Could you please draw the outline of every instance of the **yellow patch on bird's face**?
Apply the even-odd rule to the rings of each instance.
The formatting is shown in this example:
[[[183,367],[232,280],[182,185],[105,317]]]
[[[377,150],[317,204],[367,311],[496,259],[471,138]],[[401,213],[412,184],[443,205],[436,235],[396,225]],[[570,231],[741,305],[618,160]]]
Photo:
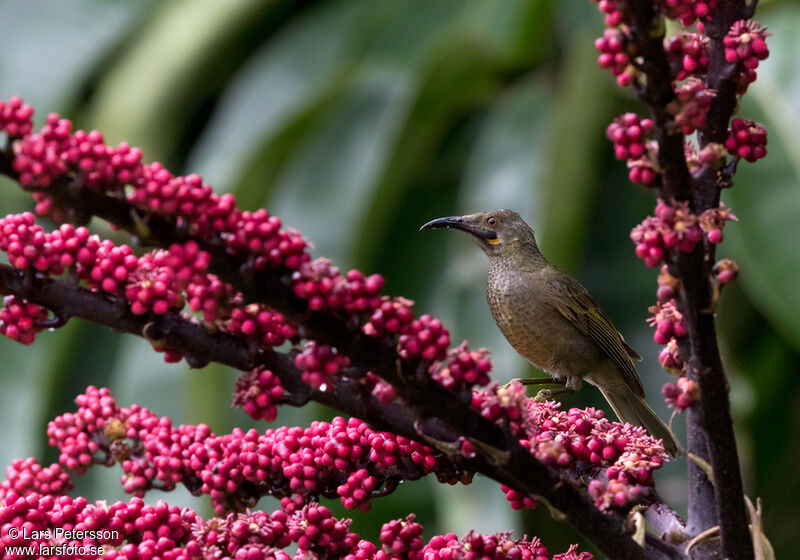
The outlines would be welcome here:
[[[498,245],[500,244],[500,240],[497,238],[493,238],[491,239],[487,239],[487,242],[492,245]]]

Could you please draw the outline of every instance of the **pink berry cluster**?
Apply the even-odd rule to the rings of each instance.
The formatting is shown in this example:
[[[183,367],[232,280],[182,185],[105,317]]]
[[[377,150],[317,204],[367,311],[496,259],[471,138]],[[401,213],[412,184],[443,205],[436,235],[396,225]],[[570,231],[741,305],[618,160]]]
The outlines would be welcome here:
[[[770,35],[765,28],[753,20],[741,20],[734,23],[723,40],[725,47],[725,57],[728,62],[736,65],[739,73],[738,84],[738,93],[744,93],[749,84],[756,80],[756,69],[761,61],[768,57],[769,51],[765,39]]]
[[[605,474],[609,481],[616,481],[614,493],[623,492],[628,499],[622,500],[619,494],[610,499],[608,487],[604,492],[594,492],[589,488],[597,506],[602,509],[613,507],[623,508],[630,506],[648,495],[654,483],[652,473],[663,465],[666,458],[661,442],[648,435],[642,427],[608,421],[601,411],[590,409],[582,410],[554,411],[552,407],[539,406],[534,401],[528,405],[535,410],[532,414],[539,419],[541,432],[529,440],[532,452],[545,462],[562,467],[568,467],[575,461],[586,461],[605,468]]]
[[[75,413],[66,413],[56,418],[48,424],[47,435],[51,446],[58,447],[60,451],[59,462],[62,466],[81,474],[93,463],[95,455],[100,449],[106,425],[113,427],[113,420],[119,415],[119,410],[107,389],[100,389],[90,386],[85,393],[75,399],[80,409]]]
[[[407,332],[415,318],[414,312],[412,309],[414,302],[406,298],[401,297],[391,298],[385,295],[381,300],[380,304],[376,307],[370,316],[368,321],[362,328],[363,332],[369,336],[376,338],[381,338],[390,337],[396,334]]]
[[[662,388],[662,393],[669,407],[674,409],[679,412],[683,412],[699,399],[699,388],[696,382],[682,376],[677,379],[674,383],[672,382],[664,384]]]
[[[268,308],[261,304],[253,303],[231,309],[229,317],[220,324],[226,332],[251,339],[261,346],[268,347],[281,346],[286,340],[296,337],[295,329],[289,324],[283,315]]]
[[[627,449],[620,454],[615,463],[606,469],[607,482],[597,479],[591,481],[588,486],[589,494],[595,498],[595,505],[601,509],[616,508],[625,508],[640,501],[648,496],[650,488],[654,484],[652,476],[653,470],[660,468],[663,463],[663,457],[653,453],[651,449],[646,447]]]
[[[4,132],[12,139],[18,138],[29,134],[32,130],[32,124],[33,108],[29,105],[23,103],[22,99],[16,96],[12,96],[7,102],[0,99],[0,131]]]
[[[662,265],[658,278],[657,301],[661,303],[665,303],[676,298],[677,294],[681,287],[681,283],[680,279],[670,274],[667,265]]]
[[[47,122],[39,134],[26,134],[14,145],[15,153],[14,168],[20,175],[20,180],[23,184],[41,187],[46,187],[57,177],[71,170],[81,177],[85,184],[93,188],[113,190],[127,184],[133,184],[140,180],[142,174],[141,151],[137,148],[132,148],[126,143],[120,143],[116,148],[105,145],[102,134],[97,131],[79,131],[72,133],[72,123],[53,113],[48,116]]]
[[[0,310],[0,333],[12,340],[28,345],[33,343],[37,334],[44,328],[43,324],[48,318],[48,312],[46,308],[20,299],[15,296],[6,296],[3,301],[3,306]]]
[[[667,202],[659,200],[655,209],[655,216],[650,216],[632,230],[630,237],[636,246],[636,253],[649,267],[658,267],[676,251],[691,252],[704,235],[710,244],[720,244],[723,239],[722,230],[726,222],[738,220],[722,203],[719,207],[706,210],[699,216],[692,213],[687,202]]]
[[[80,130],[74,133],[69,147],[61,156],[67,165],[79,169],[84,181],[87,186],[102,189],[109,185],[122,185],[134,183],[140,178],[142,171],[141,161],[142,157],[141,150],[134,148],[123,142],[115,148],[105,145],[103,136],[100,132],[95,130],[88,133]]]
[[[603,36],[595,40],[595,49],[601,53],[598,57],[598,63],[602,68],[607,69],[617,78],[618,84],[622,87],[630,85],[638,71],[632,63],[630,51],[632,47],[624,29],[609,28],[604,31]]]
[[[700,176],[707,168],[719,169],[723,164],[728,153],[722,144],[714,143],[709,143],[699,150],[690,142],[686,142],[684,146],[684,153],[689,171],[693,176]],[[720,186],[724,188],[725,184]]]
[[[706,125],[706,118],[715,94],[713,90],[708,88],[704,81],[697,78],[690,78],[676,88],[674,100],[666,107],[674,116],[676,123],[683,128],[684,134],[688,135],[699,129],[704,129]]]
[[[666,371],[674,375],[679,375],[684,371],[686,363],[684,357],[685,352],[683,351],[677,339],[673,338],[660,350],[658,358],[659,362]]]
[[[647,496],[653,484],[652,472],[662,466],[666,458],[662,443],[651,436],[641,427],[609,421],[603,411],[592,408],[561,410],[558,402],[542,402],[526,397],[524,387],[517,382],[505,387],[495,385],[473,392],[473,403],[483,415],[495,421],[507,423],[520,439],[520,443],[542,462],[559,469],[574,468],[577,462],[605,469],[607,479],[616,481],[614,488],[600,491],[595,483],[593,496],[599,508],[627,507]],[[502,487],[504,493],[515,509],[534,506],[533,500],[508,487]],[[622,492],[627,497],[621,500]]]
[[[337,417],[330,422],[314,422],[307,428],[285,426],[264,432],[235,430],[230,434],[217,436],[206,426],[173,426],[170,420],[135,405],[130,408],[119,408],[107,390],[91,387],[76,399],[79,411],[58,416],[47,428],[50,444],[60,449],[60,465],[81,474],[92,464],[120,464],[123,470],[122,483],[125,491],[141,496],[151,488],[171,489],[181,483],[210,496],[217,513],[248,508],[265,494],[281,495],[289,491],[305,497],[320,495],[339,498],[349,508],[369,509],[369,501],[391,477],[415,479],[431,472],[455,481],[462,480],[461,473],[428,447],[394,434],[370,430],[362,420]],[[269,401],[282,391],[265,369],[248,374],[250,386],[265,384],[260,394],[267,392]],[[251,402],[254,417],[270,414],[270,406],[256,396],[245,401],[245,408]]]
[[[710,38],[706,35],[704,22],[713,19],[717,2],[712,0],[659,0],[654,4],[664,17],[677,20],[685,27],[699,20],[697,32],[681,31],[665,39],[664,49],[672,73],[674,98],[666,107],[685,135],[704,129],[716,94],[705,81],[710,58]],[[648,217],[630,232],[638,255],[649,267],[660,267],[664,262],[671,263],[677,252],[691,252],[704,237],[710,245],[723,242],[723,227],[727,221],[737,219],[721,204],[696,215],[690,210],[688,202],[659,200],[654,216]],[[632,113],[626,113],[608,125],[607,135],[614,145],[615,157],[627,161],[630,182],[660,188],[659,170],[656,164],[659,146],[652,138],[653,124],[649,119],[641,119]],[[729,155],[752,162],[765,157],[767,136],[763,126],[738,117],[732,121],[725,144],[706,143],[700,135],[700,147],[685,141],[685,157],[690,173],[698,178],[709,169],[722,170]],[[659,278],[658,303],[653,321],[656,341],[664,345],[658,359],[666,370],[678,374],[685,369],[684,350],[681,343],[685,330],[674,302],[681,284],[664,270]],[[766,30],[753,20],[735,22],[723,40],[727,62],[733,65],[732,77],[741,95],[755,78],[755,69],[768,55]],[[630,15],[622,2],[599,2],[609,28],[595,44],[601,53],[600,66],[611,70],[618,77],[631,62],[630,53],[636,53],[637,45],[628,27]],[[733,261],[723,260],[715,264],[711,272],[720,285],[733,281],[739,269]],[[633,80],[623,79],[619,85],[629,85]],[[730,186],[729,182],[721,182],[721,187]]]
[[[314,388],[321,388],[343,368],[349,366],[350,362],[349,358],[338,353],[336,348],[310,341],[306,345],[305,349],[295,357],[295,365],[302,373],[302,381]]]
[[[422,539],[423,529],[422,525],[415,521],[416,515],[410,514],[404,519],[397,519],[384,524],[380,532],[380,540],[383,545],[384,552],[395,558],[412,558],[419,555],[419,551],[423,548],[424,543]]]
[[[25,185],[48,186],[54,178],[64,174],[67,170],[67,165],[64,159],[64,154],[71,146],[71,122],[65,119],[60,119],[57,114],[51,113],[48,117],[47,122],[39,133],[28,134],[15,141],[13,145],[15,156],[13,164],[15,170],[19,175],[20,182]]]
[[[263,419],[269,422],[273,421],[278,417],[277,405],[285,400],[286,392],[277,376],[271,371],[262,367],[241,374],[236,383],[233,396],[233,405],[242,408],[246,414],[255,420]]]
[[[674,375],[679,375],[684,371],[686,362],[685,358],[687,351],[685,340],[687,329],[682,314],[678,310],[675,299],[658,300],[658,304],[649,308],[652,315],[647,322],[656,329],[653,336],[655,342],[664,346],[659,354],[659,362],[666,371]]]
[[[655,0],[654,7],[659,16],[678,21],[684,28],[697,22],[697,32],[680,31],[664,39],[663,47],[669,67],[674,98],[666,105],[666,111],[686,136],[706,129],[708,115],[717,92],[709,88],[707,77],[709,66],[711,42],[705,31],[707,22],[714,20],[717,0]],[[644,86],[642,64],[637,52],[641,48],[631,30],[631,16],[624,2],[613,0],[598,1],[599,9],[606,14],[606,30],[594,45],[600,53],[598,60],[600,66],[611,71],[621,87],[636,85],[640,92]],[[660,167],[657,163],[659,148],[657,141],[652,137],[653,125],[649,119],[641,119],[632,113],[626,113],[609,124],[607,135],[614,145],[615,157],[626,161],[631,182],[650,188],[661,188]],[[766,155],[766,133],[760,125],[741,119],[734,119],[725,146],[727,153],[715,144],[711,147],[704,134],[698,137],[699,146],[686,148],[686,161],[692,172],[698,175],[710,165],[715,169],[723,167],[728,154],[753,162]],[[769,54],[766,43],[767,31],[752,19],[734,22],[723,39],[726,61],[733,65],[729,72],[739,94],[744,94],[749,83],[756,79],[755,69]],[[663,259],[657,255],[665,248],[649,244],[649,238],[643,244],[637,241],[637,250],[650,266],[658,266]],[[669,122],[666,131],[674,130]]]
[[[137,259],[135,267],[126,279],[125,296],[133,313],[139,315],[148,313],[163,314],[171,310],[181,311],[185,304],[185,291],[189,285],[204,286],[207,282],[206,273],[210,260],[208,253],[201,250],[196,242],[190,241],[183,245],[173,244],[167,249],[144,255]]]
[[[74,228],[66,223],[53,232],[47,232],[40,226],[36,224],[33,214],[26,212],[21,214],[10,214],[0,220],[0,250],[7,252],[10,265],[22,269],[31,268],[39,272],[56,275],[60,275],[69,267],[78,265],[80,273],[88,274],[87,257],[83,246],[90,240],[87,228]]]
[[[624,12],[625,8],[624,2],[621,0],[592,0],[598,3],[598,9],[605,14],[605,24],[609,27],[615,27],[621,24],[625,18]]]
[[[203,322],[210,326],[232,315],[234,307],[241,305],[242,299],[236,290],[229,284],[222,281],[214,274],[207,274],[201,283],[190,282],[186,287],[186,300],[191,310],[202,315]]]
[[[489,353],[487,349],[481,349],[470,351],[465,340],[459,346],[452,348],[448,351],[446,361],[436,363],[430,367],[432,376],[441,384],[448,389],[457,390],[463,387],[484,386],[488,385],[490,381],[489,375],[492,365],[488,357]]]
[[[14,460],[10,466],[6,468],[6,479],[0,482],[0,502],[13,492],[20,496],[25,496],[32,493],[57,496],[64,494],[72,489],[73,485],[68,474],[58,463],[54,463],[47,467],[43,467],[33,458]]]
[[[754,162],[766,156],[767,133],[763,126],[752,121],[738,118],[732,121],[729,131],[729,135],[725,143],[725,147],[730,154],[744,159],[750,162]]]
[[[712,272],[717,280],[722,285],[733,282],[737,278],[739,271],[738,264],[730,258],[719,259],[712,269]]]
[[[295,337],[295,332],[282,315],[258,304],[242,305],[241,295],[230,286],[207,272],[211,257],[194,241],[171,245],[166,249],[137,256],[129,245],[117,245],[92,234],[85,228],[64,224],[50,233],[36,223],[33,214],[11,214],[0,219],[0,250],[5,251],[13,267],[54,276],[74,274],[94,290],[125,298],[133,315],[147,314],[162,315],[169,312],[182,313],[189,298],[189,309],[199,312],[218,329],[253,340],[261,347],[280,346],[286,339]],[[13,339],[27,344],[31,343],[43,320],[47,318],[47,310],[11,297],[0,314],[0,332]]]
[[[421,357],[426,360],[433,361],[440,361],[445,359],[450,343],[449,331],[442,325],[441,321],[426,314],[411,322],[408,327],[398,340],[398,352],[401,357],[407,359]]]
[[[727,221],[738,221],[738,219],[722,202],[719,207],[706,210],[699,216],[698,221],[701,228],[706,235],[707,240],[712,244],[720,244],[723,240],[723,229]]]
[[[651,119],[641,119],[634,113],[628,112],[617,118],[607,127],[606,134],[608,138],[614,145],[615,157],[622,160],[635,159],[645,155],[647,152],[646,140],[648,134],[653,130],[653,123]]]
[[[679,82],[690,75],[702,75],[706,73],[708,59],[707,48],[708,38],[705,34],[705,22],[714,19],[717,0],[656,0],[655,7],[665,18],[678,21],[683,27],[688,27],[697,21],[699,33],[680,32],[666,39],[664,46],[676,78]],[[630,86],[639,73],[630,63],[630,52],[635,52],[636,44],[625,38],[629,35],[630,15],[623,3],[618,0],[596,0],[601,11],[606,14],[605,22],[608,28],[596,43],[596,47],[601,53],[598,61],[601,67],[609,69],[618,79],[619,86]],[[726,60],[736,66],[735,80],[738,86],[738,93],[745,93],[748,84],[756,79],[755,69],[769,54],[765,39],[770,35],[754,20],[741,20],[734,23],[723,40]]]
[[[176,176],[157,162],[143,164],[141,151],[124,143],[114,148],[107,146],[100,131],[73,131],[71,122],[52,113],[40,132],[13,139],[14,163],[20,182],[36,190],[38,210],[57,220],[66,218],[70,212],[47,193],[53,181],[79,181],[98,192],[127,201],[134,209],[150,214],[173,220],[177,229],[192,239],[151,254],[138,256],[130,246],[113,244],[84,229],[65,225],[50,233],[35,224],[33,214],[11,215],[0,221],[0,249],[6,250],[14,266],[49,275],[74,274],[92,288],[126,300],[132,313],[139,315],[175,313],[195,321],[200,315],[206,327],[249,339],[260,347],[274,347],[298,336],[295,328],[284,317],[261,304],[245,304],[242,293],[210,272],[210,249],[221,247],[242,262],[243,269],[277,268],[290,279],[294,294],[307,302],[308,308],[345,317],[361,327],[363,333],[396,347],[400,356],[408,360],[444,361],[450,345],[449,333],[439,320],[427,315],[416,317],[410,300],[381,296],[384,278],[354,270],[343,273],[328,259],[311,260],[307,242],[295,231],[283,227],[280,219],[264,210],[240,210],[230,194],[217,196],[199,175]],[[451,362],[434,367],[437,377],[453,388],[486,382],[489,363],[485,355],[477,358],[465,347],[459,349],[463,363]],[[304,370],[307,381],[317,388],[347,364],[343,355],[334,360],[312,355],[323,346],[310,344],[315,350],[299,357]],[[154,340],[154,349],[164,352],[166,361],[181,360],[181,353]],[[387,400],[391,394],[382,383],[374,384]],[[311,362],[321,359],[320,369]]]
[[[627,113],[616,119],[607,127],[606,134],[608,138],[614,144],[615,158],[627,161],[627,165],[629,169],[629,178],[632,182],[648,187],[654,186],[656,175],[653,160],[656,154],[656,144],[647,138],[652,130],[653,124],[651,119],[641,119],[634,113]]]
[[[649,310],[653,316],[648,319],[648,323],[655,328],[654,338],[655,342],[662,345],[666,344],[673,338],[681,338],[685,336],[687,332],[686,326],[682,314],[678,310],[674,300],[670,300],[666,302],[660,302],[655,306],[651,306]]]
[[[527,416],[525,412],[528,398],[526,389],[522,384],[515,382],[505,386],[500,386],[497,382],[493,382],[487,388],[473,390],[472,399],[472,407],[479,411],[482,416],[495,423],[508,427],[515,436],[522,438],[526,433]]]
[[[479,535],[472,532],[459,541],[454,535],[435,536],[426,543],[422,540],[422,526],[411,516],[385,523],[381,529],[379,547],[350,530],[352,520],[335,518],[328,508],[315,502],[300,506],[287,498],[281,499],[281,507],[271,513],[248,510],[206,520],[190,509],[171,506],[163,500],[148,506],[138,497],[126,502],[89,502],[81,497],[10,491],[0,502],[0,547],[9,559],[26,557],[7,553],[11,547],[30,547],[52,551],[51,557],[109,558],[116,560],[191,560],[199,558],[217,558],[239,560],[299,560],[311,558],[343,558],[347,560],[418,560],[432,558],[453,559],[460,558],[549,560],[548,552],[537,538],[514,540],[509,533]],[[554,555],[552,560],[591,560],[591,553],[577,553],[577,545],[572,545],[566,553]],[[55,537],[57,528],[73,532],[69,537]],[[291,557],[284,549],[296,544],[296,553]],[[25,528],[24,532],[10,531],[9,528]]]
[[[357,545],[359,540],[358,535],[349,530],[351,524],[350,520],[342,520],[334,518],[331,512],[324,506],[312,503],[305,506],[288,520],[287,525],[288,535],[292,541],[297,543],[300,550],[314,552],[317,556],[328,557],[340,557],[348,553]]]
[[[684,26],[690,26],[698,19],[702,20],[712,17],[717,4],[717,0],[660,0],[656,3],[664,10],[665,17],[679,21]]]
[[[422,549],[420,557],[426,560],[454,560],[464,558],[479,560],[509,560],[513,559],[536,560],[546,560],[548,552],[538,538],[517,540],[511,538],[511,533],[501,533],[490,535],[485,535],[471,532],[460,539],[453,533],[435,537]],[[592,556],[588,554],[579,560],[591,560]]]
[[[659,267],[672,251],[691,252],[702,237],[702,230],[699,225],[697,217],[689,210],[688,203],[682,202],[668,204],[660,200],[656,207],[655,216],[649,216],[632,230],[630,236],[636,247],[636,253],[639,258],[643,259],[646,265],[652,267]]]
[[[228,248],[232,253],[252,260],[252,266],[257,270],[282,265],[294,270],[309,260],[310,256],[306,253],[307,243],[298,232],[291,229],[281,229],[281,222],[279,218],[272,216],[263,208],[254,212],[237,210],[231,195],[226,195],[230,197],[226,203],[226,208],[230,207],[230,215],[221,220],[223,224],[231,223],[232,227],[218,231],[225,241]]]
[[[0,547],[7,551],[10,547],[31,546],[39,550],[53,550],[52,556],[62,557],[138,559],[145,558],[188,558],[182,546],[191,538],[193,525],[200,519],[193,511],[168,505],[162,501],[150,507],[136,497],[128,503],[120,502],[109,504],[102,502],[91,504],[83,497],[57,496],[35,493],[21,495],[11,491],[0,504],[0,524],[4,529],[0,538]],[[83,534],[83,538],[56,537],[55,528],[61,528]],[[8,531],[9,527],[26,528],[25,532]],[[66,552],[57,553],[58,549]]]
[[[363,384],[369,391],[373,395],[382,403],[387,404],[394,402],[397,397],[397,391],[395,387],[371,372],[367,372],[366,376],[364,377]]]
[[[310,308],[316,310],[324,310],[344,311],[351,313],[359,313],[376,309],[380,304],[381,298],[377,295],[383,287],[384,281],[381,275],[375,274],[366,277],[359,270],[350,270],[346,275],[342,275],[329,259],[319,258],[311,262],[303,263],[293,274],[294,291],[297,296],[307,300]]]
[[[199,520],[193,524],[191,536],[181,553],[190,558],[241,558],[246,560],[250,558],[286,559],[290,556],[280,551],[293,543],[287,528],[293,512],[282,508],[270,513],[260,511],[237,513],[230,513],[224,517],[216,517],[209,520]]]
[[[685,336],[674,336],[676,332],[685,334],[686,329],[682,322],[682,316],[678,317],[679,313],[675,307],[676,298],[681,286],[681,281],[669,273],[669,268],[665,264],[661,269],[658,278],[657,300],[658,304],[650,309],[654,316],[650,320],[651,325],[657,328],[654,337],[659,344],[665,344],[658,355],[659,362],[666,371],[676,376],[681,375],[685,368],[687,350]],[[665,321],[662,325],[657,317]]]
[[[100,131],[73,131],[71,122],[53,113],[48,116],[47,122],[40,132],[31,135],[29,126],[32,110],[16,97],[4,104],[0,116],[0,124],[13,140],[14,166],[21,184],[42,190],[38,197],[37,209],[57,219],[63,217],[47,194],[47,187],[56,179],[66,180],[75,177],[91,188],[117,196],[124,186],[127,202],[142,210],[176,220],[177,225],[203,240],[221,237],[230,253],[247,257],[254,268],[261,269],[270,266],[284,266],[294,270],[310,259],[305,240],[295,231],[282,228],[280,220],[263,210],[252,212],[239,210],[232,195],[216,195],[210,185],[206,184],[199,175],[175,176],[157,162],[143,165],[141,150],[123,143],[115,147],[107,146]]]
[[[667,37],[664,42],[664,48],[673,73],[677,82],[687,79],[691,76],[701,77],[707,73],[709,60],[709,47],[710,39],[702,34],[683,31]]]
[[[628,15],[623,3],[617,0],[602,0],[598,2],[601,11],[607,14],[605,20],[607,27],[602,36],[595,41],[595,47],[600,53],[598,64],[603,68],[610,70],[617,79],[619,87],[631,86],[641,73],[637,67],[640,61],[637,57],[637,45],[631,40],[628,22]],[[695,73],[705,74],[708,61],[707,46],[708,38],[698,33],[681,32],[666,39],[665,50],[670,58],[677,81]],[[697,20],[704,20],[713,16],[717,0],[658,0],[655,5],[667,18],[679,21],[683,26],[688,27]]]
[[[656,328],[654,338],[657,343],[665,346],[659,353],[659,362],[668,372],[678,375],[684,370],[686,349],[682,343],[687,330],[675,302],[681,284],[679,280],[670,274],[666,265],[661,266],[664,261],[671,262],[675,251],[691,252],[704,235],[710,244],[722,243],[724,223],[737,219],[723,204],[705,211],[698,217],[689,210],[688,203],[673,202],[669,204],[659,199],[654,216],[648,217],[631,231],[631,238],[636,245],[636,254],[650,267],[662,266],[658,279],[657,305],[651,308],[652,317],[649,322]],[[713,267],[712,272],[721,284],[732,282],[738,273],[736,263],[724,258]]]
[[[376,490],[381,484],[377,477],[371,475],[367,469],[363,468],[352,473],[344,484],[340,485],[337,489],[337,494],[339,495],[344,506],[349,509],[359,509],[367,512],[370,508],[370,500],[372,492]]]
[[[536,502],[531,498],[511,488],[504,484],[501,484],[501,490],[506,497],[507,501],[509,501],[513,510],[532,509],[536,507]]]
[[[421,358],[428,361],[441,362],[449,356],[463,354],[464,364],[459,366],[454,370],[448,369],[450,364],[434,363],[430,369],[435,378],[447,388],[458,389],[464,384],[485,384],[486,374],[492,368],[486,352],[479,350],[477,354],[471,353],[465,343],[450,351],[450,334],[441,321],[426,314],[416,319],[412,308],[414,301],[401,297],[390,298],[385,296],[377,302],[362,330],[367,336],[393,341],[398,334],[397,347],[399,355],[406,359]],[[482,373],[474,368],[487,370]],[[457,382],[454,377],[461,378]],[[476,362],[473,366],[469,361]],[[440,375],[446,369],[447,373]],[[475,370],[470,374],[469,369]]]

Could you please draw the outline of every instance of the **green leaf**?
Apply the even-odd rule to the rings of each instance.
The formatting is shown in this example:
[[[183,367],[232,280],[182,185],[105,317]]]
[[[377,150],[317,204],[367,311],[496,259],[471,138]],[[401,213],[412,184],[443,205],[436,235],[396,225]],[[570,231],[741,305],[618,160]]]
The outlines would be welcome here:
[[[234,71],[236,66],[248,51],[247,46],[256,25],[268,22],[269,11],[281,12],[288,5],[283,2],[264,2],[257,0],[233,0],[226,2],[211,0],[175,0],[160,4],[133,44],[111,68],[109,73],[98,85],[94,100],[93,125],[102,129],[108,142],[113,143],[124,140],[143,149],[146,159],[164,159],[174,155],[177,143],[185,132],[186,123]]]
[[[542,60],[550,53],[553,43],[554,25],[554,3],[543,0],[507,0],[499,3],[478,1],[470,3],[464,10],[467,24],[474,28],[475,33],[479,33],[499,56],[508,61],[510,67],[525,71]]]
[[[251,167],[259,163],[253,159],[270,158],[285,145],[284,133],[323,99],[330,97],[330,92],[353,63],[353,28],[357,26],[365,3],[361,1],[328,4],[309,12],[279,31],[272,41],[262,47],[228,84],[208,124],[189,157],[187,168],[200,173],[219,190],[229,190],[241,184]],[[269,181],[261,181],[262,189],[256,183],[248,186],[259,190],[263,201]],[[248,196],[253,193],[238,193]]]
[[[269,205],[270,209],[288,224],[299,224],[303,232],[315,245],[317,254],[328,256],[339,262],[348,260],[346,251],[353,244],[352,233],[355,224],[359,224],[370,207],[371,191],[390,151],[391,142],[404,119],[410,91],[408,85],[396,75],[367,76],[353,84],[352,88],[338,100],[330,110],[319,116],[309,133],[303,138],[277,178]]]
[[[540,179],[544,182],[542,200],[536,206],[540,213],[536,222],[539,241],[548,258],[565,269],[575,271],[581,258],[586,238],[590,230],[592,213],[597,195],[608,189],[632,188],[628,184],[618,185],[602,179],[601,157],[609,153],[609,146],[605,134],[613,101],[613,79],[597,65],[596,52],[584,47],[591,43],[593,35],[583,28],[576,35],[563,60],[554,103],[554,122],[548,132],[552,141],[545,144],[547,168],[545,176]],[[628,242],[623,238],[620,243]]]
[[[48,360],[48,353],[35,351],[29,347],[2,337],[0,341],[0,352],[3,356],[3,368],[0,377],[0,421],[4,427],[2,440],[3,444],[0,448],[0,468],[10,465],[12,460],[37,455],[40,451],[38,445],[42,437],[42,426],[40,422],[44,407],[44,401],[41,397],[46,378],[43,372]],[[35,344],[48,344],[40,338]],[[39,337],[47,337],[49,333],[42,333]]]
[[[37,122],[43,122],[49,112],[64,110],[65,106],[72,102],[91,72],[117,42],[147,9],[148,2],[99,2],[95,0],[29,0],[22,2],[2,0],[0,4],[0,36],[5,46],[0,52],[0,99],[6,99],[12,95],[18,95],[37,109]]]
[[[104,387],[109,385],[110,371],[109,364],[114,364],[121,339],[120,335],[109,328],[78,319],[73,319],[65,326],[51,333],[42,333],[36,343],[46,345],[47,350],[44,354],[48,361],[40,367],[40,374],[43,378],[39,400],[43,406],[38,424],[43,431],[38,435],[42,457],[49,456],[53,460],[57,459],[57,451],[49,447],[45,428],[48,422],[57,416],[75,410],[74,399],[85,391],[88,386]]]
[[[725,230],[732,257],[740,262],[742,285],[749,297],[774,326],[796,349],[800,349],[800,292],[796,289],[800,282],[800,260],[795,258],[800,242],[800,231],[797,227],[797,218],[800,214],[800,145],[800,76],[796,71],[796,53],[800,46],[795,30],[800,21],[800,10],[793,6],[781,5],[770,11],[767,23],[773,36],[770,40],[771,56],[758,68],[758,80],[752,85],[738,116],[763,123],[768,131],[768,156],[755,163],[740,162],[733,189],[723,193],[723,199],[740,219]]]
[[[485,45],[468,34],[464,36],[457,36],[430,54],[430,59],[411,84],[402,127],[386,146],[385,165],[372,192],[368,212],[362,216],[354,260],[363,267],[377,264],[393,226],[407,223],[408,216],[397,213],[404,195],[418,182],[424,184],[428,182],[431,169],[447,163],[441,161],[441,145],[467,115],[483,107],[497,89],[502,70],[494,58],[486,54]],[[418,206],[417,211],[425,210]]]

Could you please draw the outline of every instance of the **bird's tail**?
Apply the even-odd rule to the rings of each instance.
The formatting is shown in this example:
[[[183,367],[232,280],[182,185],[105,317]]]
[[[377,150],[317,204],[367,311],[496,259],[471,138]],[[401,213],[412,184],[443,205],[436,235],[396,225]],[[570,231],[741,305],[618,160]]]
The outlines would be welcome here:
[[[601,392],[616,414],[620,421],[644,427],[652,436],[663,441],[663,445],[666,452],[673,456],[682,451],[666,424],[658,417],[646,402],[631,391],[628,387],[623,385],[610,388],[600,388]]]

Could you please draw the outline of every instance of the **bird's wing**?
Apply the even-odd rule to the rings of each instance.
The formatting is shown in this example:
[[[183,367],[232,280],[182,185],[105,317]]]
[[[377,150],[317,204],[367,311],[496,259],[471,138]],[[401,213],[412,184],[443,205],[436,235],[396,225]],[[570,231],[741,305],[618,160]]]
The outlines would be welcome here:
[[[553,296],[552,303],[560,313],[604,351],[614,362],[623,374],[626,384],[637,396],[644,397],[644,391],[639,377],[631,358],[641,359],[638,353],[625,343],[620,334],[609,319],[591,297],[586,289],[576,281],[571,279],[567,280],[562,279],[553,279],[550,283]]]

